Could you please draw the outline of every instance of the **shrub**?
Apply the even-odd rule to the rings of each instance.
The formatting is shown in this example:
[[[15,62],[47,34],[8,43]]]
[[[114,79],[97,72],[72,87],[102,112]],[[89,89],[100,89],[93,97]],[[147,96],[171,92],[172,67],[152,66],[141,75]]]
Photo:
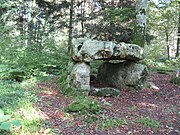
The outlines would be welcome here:
[[[18,120],[10,120],[11,116],[9,115],[5,115],[3,110],[0,109],[0,133],[2,133],[4,131],[8,131],[12,129],[12,125],[16,126],[20,126],[21,124],[22,123]]]

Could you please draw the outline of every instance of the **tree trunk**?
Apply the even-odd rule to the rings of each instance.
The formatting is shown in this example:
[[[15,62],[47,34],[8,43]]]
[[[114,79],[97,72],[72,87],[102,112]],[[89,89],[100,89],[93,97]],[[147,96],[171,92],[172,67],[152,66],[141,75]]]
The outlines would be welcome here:
[[[177,33],[178,38],[177,39],[176,57],[178,57],[179,56],[179,47],[180,47],[180,12],[179,12],[179,16],[178,16],[178,33]],[[180,2],[178,2],[178,4],[180,6]],[[178,10],[179,11],[179,10]]]
[[[146,37],[145,35],[147,34],[145,33],[146,27],[146,14],[147,4],[147,0],[136,0],[136,24],[135,28],[134,41],[135,43],[141,46],[144,46]]]
[[[70,12],[69,25],[69,34],[68,47],[68,53],[71,54],[72,44],[72,32],[73,26],[72,28],[73,22],[73,10],[74,0],[71,0],[70,5],[71,3],[70,8]]]
[[[84,1],[81,5],[81,33],[83,37],[84,35],[84,21],[85,9],[84,11],[85,7],[85,3]]]
[[[169,43],[169,39],[168,30],[166,28],[166,34],[165,32],[166,37],[166,41],[167,49],[167,54],[169,60],[170,58],[170,53],[169,48],[170,50]]]

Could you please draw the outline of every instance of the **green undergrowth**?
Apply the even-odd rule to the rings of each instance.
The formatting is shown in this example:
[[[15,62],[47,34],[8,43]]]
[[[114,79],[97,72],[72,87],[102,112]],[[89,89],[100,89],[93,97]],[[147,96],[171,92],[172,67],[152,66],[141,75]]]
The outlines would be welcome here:
[[[13,119],[15,120],[10,120],[11,118],[11,116],[7,114],[4,114],[4,112],[1,108],[0,111],[0,132],[4,132],[12,130],[12,126],[21,126],[21,122],[19,120]]]
[[[119,127],[123,125],[127,125],[128,124],[126,120],[119,118],[113,118],[105,117],[104,120],[103,118],[99,124],[99,128],[103,129],[104,130],[114,128]]]
[[[148,66],[149,70],[149,71],[154,72],[156,72],[162,74],[168,74],[172,72],[174,72],[179,68],[180,64],[179,65],[180,61],[180,58],[173,59],[169,60],[166,59],[162,60],[160,59],[156,60],[152,58],[151,59],[147,58],[143,60],[143,64],[144,63]]]
[[[173,77],[170,81],[170,82],[179,86],[180,86],[180,77]]]
[[[79,117],[79,119],[83,119],[83,123],[87,126],[92,126],[93,123],[95,123],[99,126],[95,127],[98,128],[102,130],[112,129],[124,125],[128,124],[126,120],[118,117],[112,118],[107,115],[105,115],[106,110],[104,109],[103,108],[98,101],[89,97],[88,97],[81,96],[77,98],[65,108],[65,112],[73,114],[75,117]],[[111,106],[111,104],[105,101],[104,104],[104,106],[109,107]]]
[[[27,134],[27,135],[31,134],[35,134],[35,133],[42,128],[46,128],[44,126],[45,119],[40,115],[40,111],[36,104],[40,99],[37,97],[37,93],[33,90],[33,85],[34,87],[36,79],[32,79],[24,81],[21,83],[13,81],[0,81],[0,109],[4,111],[4,115],[11,116],[7,121],[8,122],[15,125],[19,124],[17,123],[12,123],[10,122],[14,122],[14,120],[17,120],[21,122],[21,126],[18,128],[13,128],[9,127],[9,131],[8,132],[4,130],[0,130],[0,134],[4,134],[11,135],[11,134],[16,135]]]
[[[143,118],[139,119],[138,123],[139,122],[147,127],[154,128],[159,128],[161,126],[160,122],[154,119],[150,118]]]
[[[96,114],[101,112],[102,108],[98,101],[87,97],[82,97],[78,99],[77,99],[73,102],[69,104],[65,110],[67,112],[76,112],[82,114],[91,114],[95,113]]]
[[[164,67],[160,67],[156,68],[157,73],[164,74],[169,74],[169,72],[174,72],[175,70],[174,68],[174,70],[170,67],[166,66]]]

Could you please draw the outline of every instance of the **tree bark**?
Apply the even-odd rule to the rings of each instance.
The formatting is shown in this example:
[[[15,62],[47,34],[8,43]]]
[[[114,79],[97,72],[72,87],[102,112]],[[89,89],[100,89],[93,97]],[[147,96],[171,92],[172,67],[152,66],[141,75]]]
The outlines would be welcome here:
[[[136,43],[140,45],[140,46],[144,46],[146,37],[146,32],[145,34],[146,28],[146,14],[147,4],[147,0],[136,0],[136,25],[135,36],[136,34],[135,39],[136,37],[135,42]]]
[[[72,32],[73,26],[72,28],[73,22],[73,10],[74,0],[71,0],[70,3],[70,12],[69,25],[69,34],[68,47],[68,53],[71,54],[72,46]]]
[[[178,35],[177,42],[176,55],[176,57],[179,57],[179,53],[180,41],[180,10],[177,11],[179,11],[178,22],[178,30],[177,37]],[[180,6],[180,2],[178,2],[179,7]]]
[[[85,7],[85,3],[84,1],[81,5],[81,33],[84,37],[84,21],[85,9],[84,11]]]
[[[166,31],[166,38],[167,50],[167,55],[169,60],[170,58],[170,51],[169,48],[170,50],[169,43],[169,36],[167,30]]]

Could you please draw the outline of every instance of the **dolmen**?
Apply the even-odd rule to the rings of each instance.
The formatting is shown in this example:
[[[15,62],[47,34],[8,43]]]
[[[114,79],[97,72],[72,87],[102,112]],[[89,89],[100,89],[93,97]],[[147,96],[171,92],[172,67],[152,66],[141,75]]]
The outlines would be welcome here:
[[[97,78],[100,83],[103,83],[113,87],[113,88],[124,89],[137,89],[135,90],[141,89],[146,79],[148,71],[146,65],[143,64],[139,62],[139,61],[144,59],[144,55],[143,48],[135,44],[130,44],[122,42],[117,44],[109,41],[101,41],[89,39],[75,39],[77,40],[73,41],[73,45],[72,49],[71,56],[74,62],[74,63],[70,77],[72,81],[72,85],[77,89],[82,89],[90,91],[91,90],[90,81],[90,66],[91,62],[98,60],[102,60],[105,62],[98,68]]]

